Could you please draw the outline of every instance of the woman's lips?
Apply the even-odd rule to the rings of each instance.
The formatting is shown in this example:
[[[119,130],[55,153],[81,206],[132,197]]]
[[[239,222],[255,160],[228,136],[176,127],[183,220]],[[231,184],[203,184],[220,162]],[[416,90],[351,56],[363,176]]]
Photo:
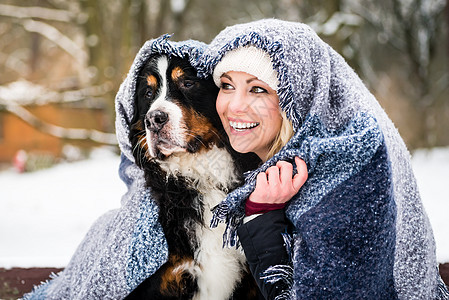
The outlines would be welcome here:
[[[229,124],[231,133],[236,134],[244,134],[249,132],[253,129],[257,127],[261,123],[255,122],[249,122],[238,120],[233,121],[229,120]]]
[[[230,121],[229,123],[230,127],[237,131],[243,131],[245,130],[254,128],[258,126],[260,124],[256,122],[238,122]]]

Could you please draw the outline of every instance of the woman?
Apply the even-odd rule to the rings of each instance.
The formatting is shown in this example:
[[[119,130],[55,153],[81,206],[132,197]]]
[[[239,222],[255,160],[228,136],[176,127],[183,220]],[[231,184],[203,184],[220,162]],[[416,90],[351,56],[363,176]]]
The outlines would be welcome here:
[[[263,50],[253,47],[242,47],[227,53],[214,70],[213,79],[220,88],[217,100],[216,107],[233,149],[242,153],[255,152],[263,162],[280,150],[293,135],[293,131],[291,123],[281,111],[279,107],[279,98],[276,92],[277,84],[277,72],[273,69],[270,58]],[[265,299],[273,299],[284,292],[287,286],[278,284],[265,284],[258,275],[272,265],[290,265],[288,254],[285,248],[282,233],[288,231],[289,223],[285,216],[283,209],[286,204],[299,190],[307,178],[307,168],[304,161],[296,157],[297,174],[293,176],[293,165],[283,160],[257,175],[255,190],[245,202],[245,214],[244,225],[239,227],[238,234],[252,272]]]
[[[203,75],[212,74],[221,89],[217,102],[217,108],[232,145],[238,152],[253,151],[265,162],[258,169],[248,174],[245,185],[234,191],[215,209],[212,225],[226,221],[228,229],[225,239],[230,246],[237,243],[237,229],[255,277],[267,297],[303,299],[448,299],[447,291],[438,274],[432,230],[422,205],[406,148],[396,129],[376,100],[345,61],[306,25],[270,19],[229,27],[222,31],[210,44],[199,63]],[[280,193],[285,188],[275,188],[270,179],[283,181],[292,174],[283,167],[295,160],[301,175],[305,169],[296,157],[302,158],[308,166],[308,180],[299,188],[306,176],[300,175],[288,181],[289,189],[280,202],[292,197],[285,209],[286,215],[294,227],[291,242],[286,252],[292,256],[292,268],[285,264],[268,260],[251,261],[254,251],[264,253],[265,249],[249,249],[242,229],[265,215],[245,223],[244,203],[276,202],[276,191]],[[276,102],[291,122],[295,133],[283,148],[278,147],[272,152],[271,142],[281,123]],[[263,120],[252,117],[248,112],[262,97],[266,100],[257,112],[272,120],[268,124]],[[273,243],[253,237],[258,247],[271,247]],[[270,292],[269,285],[280,286],[283,291]],[[243,91],[254,96],[248,105]],[[266,189],[270,196],[260,201]]]

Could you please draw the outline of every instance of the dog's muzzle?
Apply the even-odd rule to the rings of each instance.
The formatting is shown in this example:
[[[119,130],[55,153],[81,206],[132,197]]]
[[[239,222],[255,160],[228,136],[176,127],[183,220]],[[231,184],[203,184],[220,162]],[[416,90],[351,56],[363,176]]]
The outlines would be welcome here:
[[[179,131],[180,126],[171,112],[167,112],[160,109],[149,110],[144,120],[146,130],[148,150],[151,157],[163,158],[163,156],[168,156],[175,152],[186,152],[184,137]]]

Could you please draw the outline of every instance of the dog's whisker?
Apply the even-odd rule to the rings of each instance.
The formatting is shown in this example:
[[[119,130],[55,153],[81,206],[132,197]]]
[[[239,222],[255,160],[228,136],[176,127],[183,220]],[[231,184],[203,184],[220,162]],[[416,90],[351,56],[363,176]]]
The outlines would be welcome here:
[[[138,136],[137,137],[141,136],[137,141],[137,142],[132,151],[133,151],[133,154],[136,149],[137,147],[138,149],[141,144],[142,144],[142,140],[145,139],[146,141],[146,135],[142,135],[142,133],[145,131],[139,131],[141,132],[137,132],[134,136],[134,137]]]
[[[227,140],[223,138],[223,136],[216,131],[215,130],[211,130],[211,131],[221,142],[225,142]]]
[[[225,143],[226,143],[226,139],[220,134],[215,130],[213,128],[210,132],[215,136],[217,137],[220,142]],[[188,132],[186,133],[198,140],[198,137],[197,139],[196,135],[191,134]],[[205,144],[203,143],[202,143],[203,145]]]
[[[185,133],[190,136],[191,136],[196,140],[202,144],[202,145],[206,147],[206,144],[199,138],[198,137],[196,134],[192,134],[188,132]]]
[[[145,133],[145,130],[140,130],[142,131],[137,132],[132,136],[137,137],[137,141],[134,146],[132,150],[132,153],[136,153],[136,159],[139,164],[142,164],[149,160],[149,159],[146,154],[146,150],[144,146],[147,142],[147,137]]]
[[[142,146],[138,148],[140,148],[140,152],[139,155],[142,159],[143,157],[144,162],[149,162],[150,160],[150,158],[148,154],[148,150],[144,147],[143,148]],[[139,140],[139,143],[140,145],[145,144],[143,145],[147,144],[147,136],[145,135]],[[148,145],[147,146],[148,148]]]

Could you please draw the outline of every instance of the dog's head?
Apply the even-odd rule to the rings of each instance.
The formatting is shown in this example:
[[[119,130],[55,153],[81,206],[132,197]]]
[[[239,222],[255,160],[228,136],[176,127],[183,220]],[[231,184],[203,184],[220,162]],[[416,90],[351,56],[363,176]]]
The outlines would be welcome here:
[[[135,98],[135,111],[130,132],[130,137],[137,163],[141,162],[143,158],[149,159],[154,158],[163,159],[177,152],[185,152],[194,153],[209,148],[213,145],[222,146],[223,128],[215,107],[218,90],[211,78],[207,80],[198,78],[196,71],[190,64],[187,59],[163,55],[152,55],[145,64],[138,75]]]

